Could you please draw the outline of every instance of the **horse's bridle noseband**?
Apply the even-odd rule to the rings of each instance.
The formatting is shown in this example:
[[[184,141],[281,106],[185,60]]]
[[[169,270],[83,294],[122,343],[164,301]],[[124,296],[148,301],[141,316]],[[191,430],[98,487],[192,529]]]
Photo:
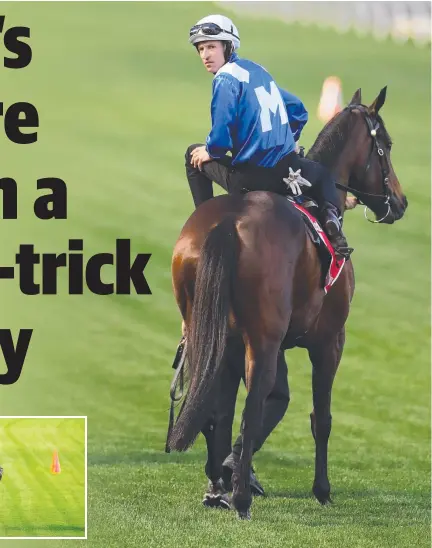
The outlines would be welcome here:
[[[377,132],[380,126],[379,122],[377,120],[375,127],[365,105],[351,105],[346,107],[351,112],[356,109],[362,113],[368,127],[370,136],[372,137],[372,145],[364,172],[363,178],[370,167],[372,154],[376,146],[379,159],[381,170],[384,190],[383,194],[373,194],[357,190],[349,186],[347,186],[336,183],[337,188],[345,191],[349,191],[355,195],[358,199],[360,204],[365,205],[364,213],[366,220],[372,223],[381,223],[389,214],[391,210],[390,201],[389,178],[388,176],[390,171],[387,159],[383,149],[378,141]],[[387,207],[387,212],[380,220],[372,220],[368,218],[367,213],[368,207],[358,196],[358,194],[371,197],[384,199],[384,203]]]

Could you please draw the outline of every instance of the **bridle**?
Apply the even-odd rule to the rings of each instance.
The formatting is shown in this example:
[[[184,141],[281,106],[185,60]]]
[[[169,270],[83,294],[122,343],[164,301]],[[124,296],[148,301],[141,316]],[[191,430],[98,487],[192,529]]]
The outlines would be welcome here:
[[[372,144],[365,169],[362,178],[364,178],[370,166],[373,152],[375,147],[378,155],[381,169],[383,189],[383,194],[374,194],[360,191],[349,186],[336,183],[336,187],[346,192],[348,191],[355,195],[358,199],[359,203],[365,206],[364,213],[366,220],[372,223],[380,223],[387,218],[391,211],[390,200],[389,178],[388,176],[390,171],[388,162],[383,149],[380,145],[377,135],[377,131],[381,125],[377,120],[375,126],[366,107],[362,105],[351,105],[346,107],[351,112],[355,109],[359,110],[365,116],[363,117],[368,127],[369,133],[372,138]],[[373,220],[369,219],[367,214],[368,206],[362,201],[359,195],[368,196],[376,198],[382,198],[387,208],[386,214],[380,220]]]

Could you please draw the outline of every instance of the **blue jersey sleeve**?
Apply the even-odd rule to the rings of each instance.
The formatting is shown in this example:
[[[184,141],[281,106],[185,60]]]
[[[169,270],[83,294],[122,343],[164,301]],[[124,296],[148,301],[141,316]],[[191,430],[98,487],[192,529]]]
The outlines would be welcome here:
[[[289,122],[296,143],[299,139],[303,128],[306,124],[308,120],[308,113],[305,107],[301,101],[294,95],[290,93],[283,89],[279,88],[281,94],[287,110]]]
[[[231,130],[235,123],[238,106],[238,96],[239,90],[232,79],[224,75],[220,75],[213,80],[213,94],[211,106],[211,110],[212,128],[206,140],[206,150],[212,158],[219,158],[224,156],[227,152],[233,148]]]

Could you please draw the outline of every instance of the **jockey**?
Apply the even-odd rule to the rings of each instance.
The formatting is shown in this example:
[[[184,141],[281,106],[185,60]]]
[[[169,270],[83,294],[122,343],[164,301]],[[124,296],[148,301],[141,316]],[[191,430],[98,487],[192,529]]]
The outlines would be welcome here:
[[[186,151],[186,172],[194,202],[196,207],[213,196],[212,180],[231,193],[240,192],[244,189],[272,191],[281,194],[287,194],[288,184],[294,194],[300,194],[298,184],[308,185],[308,180],[312,185],[312,197],[316,198],[320,207],[320,220],[336,252],[341,256],[348,257],[351,251],[342,232],[339,199],[332,174],[320,164],[299,156],[296,152],[296,144],[308,119],[308,114],[302,102],[292,94],[278,87],[269,73],[258,64],[238,57],[236,51],[240,46],[239,32],[231,20],[224,15],[211,15],[200,20],[190,30],[189,42],[196,48],[207,71],[214,75],[211,107],[212,127],[204,145],[191,145]],[[295,182],[290,178],[284,181],[291,171],[297,172],[300,168],[302,176]]]

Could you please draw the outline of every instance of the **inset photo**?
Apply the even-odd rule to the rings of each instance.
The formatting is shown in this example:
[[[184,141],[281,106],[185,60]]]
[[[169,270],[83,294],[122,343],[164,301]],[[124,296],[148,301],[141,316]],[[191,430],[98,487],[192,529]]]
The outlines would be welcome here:
[[[2,416],[0,423],[0,538],[16,538],[74,538],[85,539],[87,534],[86,526],[87,504],[87,417],[8,417]]]

